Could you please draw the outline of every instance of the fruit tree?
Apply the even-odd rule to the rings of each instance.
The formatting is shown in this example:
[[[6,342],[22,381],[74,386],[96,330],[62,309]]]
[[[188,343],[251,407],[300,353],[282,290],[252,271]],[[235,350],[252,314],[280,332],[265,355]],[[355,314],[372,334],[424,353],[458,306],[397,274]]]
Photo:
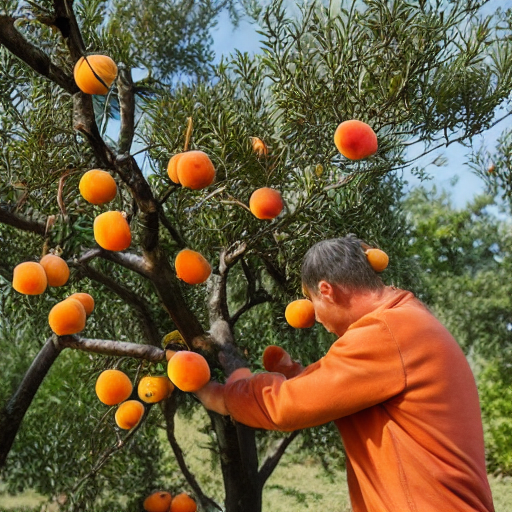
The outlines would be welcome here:
[[[162,426],[187,487],[171,489],[172,494],[191,493],[200,510],[260,512],[263,486],[297,432],[275,439],[214,414],[207,415],[223,483],[221,498],[212,498],[190,469],[174,433],[176,411],[199,408],[189,391],[209,378],[224,379],[240,365],[262,368],[261,358],[266,345],[282,345],[305,364],[320,356],[332,340],[299,312],[299,330],[286,322],[285,305],[301,299],[300,259],[314,241],[352,232],[389,256],[389,263],[378,258],[385,282],[409,286],[404,245],[403,218],[396,203],[402,189],[398,171],[414,164],[407,147],[419,147],[419,155],[455,141],[464,142],[492,126],[494,113],[511,93],[511,35],[494,16],[481,16],[479,1],[461,0],[450,2],[369,0],[337,3],[308,2],[289,13],[279,0],[262,7],[252,2],[201,2],[48,0],[35,2],[4,0],[0,5],[0,247],[1,327],[6,376],[1,383],[0,466],[11,487],[30,486],[49,496],[64,492],[69,510],[122,510],[114,494],[128,498],[127,510],[140,510],[144,499],[159,488],[162,440],[156,427]],[[242,9],[260,25],[263,53],[252,55],[235,52],[213,66],[209,32],[222,8],[230,10],[235,21]],[[111,397],[102,402],[94,394],[95,383],[104,370],[124,371],[130,381],[121,392],[123,408]],[[48,284],[41,259],[52,252],[66,262],[71,274],[61,286]],[[159,403],[138,398],[138,385],[143,377],[168,375],[174,383],[164,386]],[[184,372],[173,365],[190,358],[198,369],[192,383],[183,382]],[[40,279],[35,284],[17,266],[27,264]],[[106,183],[95,190],[95,174]],[[197,353],[202,359],[184,357],[180,354]],[[148,399],[158,390],[144,391]]]

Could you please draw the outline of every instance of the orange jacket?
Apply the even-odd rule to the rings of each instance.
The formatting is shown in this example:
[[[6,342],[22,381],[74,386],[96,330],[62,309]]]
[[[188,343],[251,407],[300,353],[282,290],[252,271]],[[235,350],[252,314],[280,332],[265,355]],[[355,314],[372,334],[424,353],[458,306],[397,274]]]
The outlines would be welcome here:
[[[354,512],[492,512],[494,508],[486,473],[481,416],[475,381],[464,354],[452,336],[412,293],[398,289],[390,301],[351,325],[345,334],[335,342],[323,358],[307,367],[300,375],[288,380],[280,373],[263,373],[225,385],[224,392],[226,407],[235,420],[256,428],[290,431],[335,421],[342,437],[346,452],[348,485]]]

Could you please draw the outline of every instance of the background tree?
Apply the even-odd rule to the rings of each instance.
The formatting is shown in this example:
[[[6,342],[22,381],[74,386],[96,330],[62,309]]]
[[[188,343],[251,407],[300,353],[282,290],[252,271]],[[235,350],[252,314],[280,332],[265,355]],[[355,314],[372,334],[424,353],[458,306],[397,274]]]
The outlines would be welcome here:
[[[158,468],[165,460],[156,426],[162,426],[187,485],[205,510],[220,509],[213,496],[230,512],[260,510],[263,485],[295,434],[285,436],[261,462],[268,437],[213,414],[208,416],[224,484],[223,492],[207,490],[189,471],[174,433],[176,410],[192,410],[194,399],[178,391],[160,407],[153,407],[142,425],[124,435],[114,427],[112,417],[91,395],[93,383],[101,367],[119,365],[136,380],[143,374],[165,372],[161,336],[177,329],[190,349],[206,354],[216,378],[221,379],[244,359],[257,368],[265,345],[276,342],[306,364],[321,355],[332,340],[317,327],[306,333],[293,331],[283,320],[284,304],[300,295],[299,260],[316,240],[351,232],[387,250],[393,262],[385,281],[411,287],[403,219],[398,202],[401,184],[394,172],[408,165],[406,146],[426,143],[425,151],[474,136],[492,125],[494,112],[511,93],[509,32],[493,17],[481,18],[478,3],[469,0],[442,4],[370,1],[347,3],[334,12],[319,4],[305,5],[296,17],[289,17],[279,1],[254,14],[260,22],[264,52],[260,57],[236,53],[214,69],[207,65],[210,46],[201,43],[220,9],[230,7],[226,2],[211,2],[200,8],[186,1],[171,8],[163,2],[76,2],[56,0],[39,4],[4,1],[0,13],[1,139],[2,143],[0,223],[2,291],[2,330],[9,378],[3,379],[0,448],[3,476],[12,488],[33,487],[48,496],[65,493],[67,510],[139,509],[145,493],[165,480]],[[134,237],[129,251],[111,252],[96,247],[92,234],[93,219],[106,208],[86,204],[77,192],[81,173],[92,168],[108,169],[118,181],[119,193],[109,208],[126,211]],[[73,270],[67,289],[51,289],[41,298],[19,296],[10,286],[13,266],[59,246]],[[98,305],[82,337],[51,337],[45,317],[54,303],[76,290],[92,292]],[[169,157],[188,148],[207,151],[218,170],[215,184],[196,192],[173,184],[165,173]],[[118,79],[106,98],[80,93],[71,73],[76,60],[88,53],[108,53],[119,65]],[[379,136],[379,152],[369,160],[349,161],[339,155],[331,140],[337,124],[352,117],[369,122]],[[172,263],[177,252],[186,246],[201,252],[215,268],[206,286],[188,286],[177,280]],[[264,185],[280,189],[286,204],[283,214],[271,222],[255,219],[246,207],[251,191]],[[268,157],[254,153],[249,140],[256,135],[268,145]],[[144,67],[149,75],[134,83],[134,69]],[[229,355],[223,367],[216,356],[220,350]],[[117,498],[129,490],[127,506]],[[51,461],[48,478],[40,466]],[[38,388],[37,400],[24,416]],[[80,350],[104,355],[83,355]],[[48,416],[49,407],[60,412]]]

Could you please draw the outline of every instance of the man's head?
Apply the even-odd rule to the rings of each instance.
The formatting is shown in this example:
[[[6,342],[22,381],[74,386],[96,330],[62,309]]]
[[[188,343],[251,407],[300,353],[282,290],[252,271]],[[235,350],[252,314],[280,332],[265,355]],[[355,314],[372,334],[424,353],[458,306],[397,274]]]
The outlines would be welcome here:
[[[333,285],[339,285],[348,290],[377,290],[384,286],[379,276],[372,268],[368,261],[363,248],[366,244],[351,233],[345,237],[325,240],[313,245],[307,252],[302,263],[302,283],[306,290],[317,294],[320,281],[325,281]]]
[[[309,249],[304,258],[302,268],[302,281],[304,293],[310,298],[314,306],[316,319],[329,331],[341,336],[346,330],[348,326],[373,309],[385,288],[380,278],[370,265],[365,255],[363,246],[369,247],[353,235],[348,235],[342,238],[330,239],[317,243]]]

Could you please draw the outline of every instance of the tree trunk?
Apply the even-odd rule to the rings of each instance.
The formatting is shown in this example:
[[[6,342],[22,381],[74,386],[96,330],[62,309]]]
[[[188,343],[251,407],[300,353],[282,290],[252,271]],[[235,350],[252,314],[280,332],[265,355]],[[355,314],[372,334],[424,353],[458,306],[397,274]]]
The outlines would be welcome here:
[[[262,488],[258,476],[258,462],[254,430],[234,422],[228,417],[223,417],[216,414],[211,414],[212,423],[217,434],[223,478],[225,489],[225,512],[261,512],[262,502]]]
[[[0,468],[4,466],[8,455],[25,414],[29,407],[38,389],[52,365],[62,350],[56,347],[52,338],[49,338],[36,357],[25,374],[18,388],[8,402],[0,414]]]

